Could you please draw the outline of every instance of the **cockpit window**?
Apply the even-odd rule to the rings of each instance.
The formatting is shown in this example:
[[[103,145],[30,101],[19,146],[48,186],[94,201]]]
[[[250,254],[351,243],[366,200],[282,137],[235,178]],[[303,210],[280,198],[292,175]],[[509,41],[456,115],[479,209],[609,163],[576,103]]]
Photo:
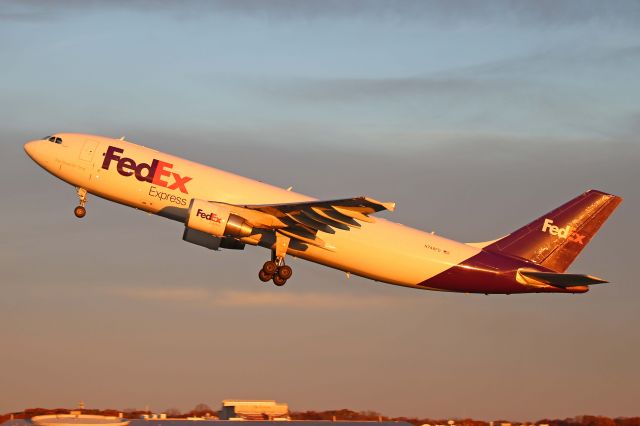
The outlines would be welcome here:
[[[49,137],[45,137],[44,139],[57,144],[62,144],[62,139],[58,137],[50,136]]]

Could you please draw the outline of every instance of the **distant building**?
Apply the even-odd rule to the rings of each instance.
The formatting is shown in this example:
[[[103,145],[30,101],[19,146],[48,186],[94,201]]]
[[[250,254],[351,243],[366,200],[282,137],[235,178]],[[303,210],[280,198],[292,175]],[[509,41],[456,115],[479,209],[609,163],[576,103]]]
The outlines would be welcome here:
[[[118,417],[95,415],[89,415],[81,414],[80,411],[74,411],[69,414],[60,414],[36,416],[30,419],[35,426],[128,426],[130,422]]]
[[[285,403],[278,403],[273,400],[223,400],[220,412],[219,420],[290,420],[288,405]]]
[[[167,418],[168,418],[166,413],[154,413],[150,414],[142,414],[140,418],[144,420],[167,420]]]

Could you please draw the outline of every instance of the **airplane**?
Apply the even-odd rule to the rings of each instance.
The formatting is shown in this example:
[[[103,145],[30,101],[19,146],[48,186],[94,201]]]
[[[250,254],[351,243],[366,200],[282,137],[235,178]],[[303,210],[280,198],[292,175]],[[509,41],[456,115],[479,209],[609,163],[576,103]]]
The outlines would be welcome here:
[[[596,190],[589,190],[504,237],[481,243],[462,243],[373,216],[378,212],[395,210],[395,203],[378,201],[366,196],[328,200],[318,200],[298,193],[207,166],[126,141],[87,134],[59,133],[23,145],[27,155],[47,171],[76,188],[79,204],[74,210],[76,218],[84,218],[89,194],[160,216],[184,223],[183,240],[213,250],[225,249],[242,250],[246,244],[268,248],[272,254],[257,273],[260,280],[282,286],[293,276],[292,268],[284,262],[287,255],[303,259],[380,282],[419,289],[487,294],[554,293],[585,293],[590,285],[608,282],[591,275],[564,273],[621,201],[621,197]]]

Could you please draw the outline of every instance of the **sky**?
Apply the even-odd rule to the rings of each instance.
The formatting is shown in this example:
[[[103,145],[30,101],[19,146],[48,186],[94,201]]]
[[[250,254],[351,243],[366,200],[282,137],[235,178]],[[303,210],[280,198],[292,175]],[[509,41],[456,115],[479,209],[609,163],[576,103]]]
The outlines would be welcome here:
[[[275,399],[289,403],[293,410],[347,408],[410,416],[529,420],[589,414],[613,416],[639,415],[640,385],[640,284],[636,277],[640,164],[640,3],[633,1],[258,1],[7,1],[0,2],[0,191],[3,219],[0,223],[0,413],[32,407],[71,407],[83,399],[89,407],[112,408],[190,409],[201,401],[217,408],[223,398]],[[508,233],[591,187],[614,193],[626,199],[569,270],[610,279],[585,295],[482,296],[421,291],[381,284],[294,259],[294,277],[283,289],[258,282],[257,271],[269,254],[261,248],[213,252],[181,241],[182,225],[95,198],[89,200],[87,217],[79,222],[71,213],[77,202],[73,188],[40,169],[22,151],[26,141],[63,130],[120,137],[319,198],[365,196],[398,202],[397,210],[384,217],[461,241],[487,241]]]

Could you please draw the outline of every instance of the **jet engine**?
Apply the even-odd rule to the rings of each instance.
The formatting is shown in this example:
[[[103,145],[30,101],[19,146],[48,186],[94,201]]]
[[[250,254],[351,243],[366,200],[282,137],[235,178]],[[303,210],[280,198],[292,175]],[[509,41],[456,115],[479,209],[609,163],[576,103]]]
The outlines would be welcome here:
[[[228,237],[239,238],[251,236],[254,228],[242,217],[232,213],[232,206],[226,204],[206,201],[192,198],[188,211],[187,219],[185,223],[185,228],[196,230],[217,237]]]

